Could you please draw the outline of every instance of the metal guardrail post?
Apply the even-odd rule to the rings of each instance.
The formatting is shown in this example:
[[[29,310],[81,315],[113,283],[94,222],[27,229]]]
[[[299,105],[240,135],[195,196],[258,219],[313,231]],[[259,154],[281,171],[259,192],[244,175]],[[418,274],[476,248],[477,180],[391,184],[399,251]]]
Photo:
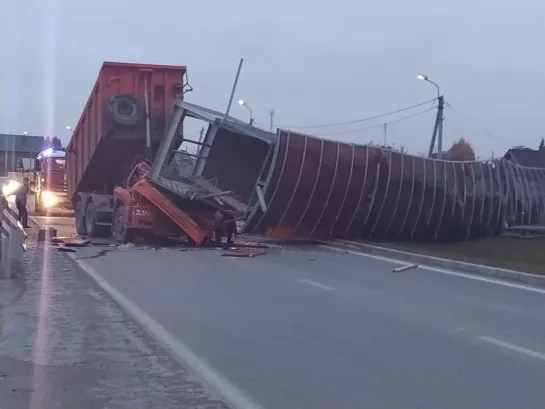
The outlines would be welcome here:
[[[23,262],[24,242],[27,237],[23,227],[17,219],[17,214],[8,204],[4,197],[0,197],[0,208],[2,216],[0,231],[1,235],[0,272],[0,278],[10,278],[15,275],[22,273],[23,269]]]
[[[6,198],[2,195],[0,195],[0,216],[0,230],[3,232],[0,236],[0,279],[8,277],[4,268],[4,256],[7,252],[7,238],[4,238],[3,229],[4,225],[3,220],[3,211],[8,205]]]

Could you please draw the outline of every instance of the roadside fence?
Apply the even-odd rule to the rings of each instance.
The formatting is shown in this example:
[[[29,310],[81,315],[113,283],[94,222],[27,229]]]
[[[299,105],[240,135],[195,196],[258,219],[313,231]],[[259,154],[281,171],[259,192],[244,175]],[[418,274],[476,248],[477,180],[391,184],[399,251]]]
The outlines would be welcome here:
[[[1,241],[0,252],[0,278],[10,278],[22,273],[23,269],[23,253],[25,249],[24,243],[27,236],[21,224],[18,220],[18,213],[9,204],[5,197],[0,196],[0,209],[2,216],[0,230]]]

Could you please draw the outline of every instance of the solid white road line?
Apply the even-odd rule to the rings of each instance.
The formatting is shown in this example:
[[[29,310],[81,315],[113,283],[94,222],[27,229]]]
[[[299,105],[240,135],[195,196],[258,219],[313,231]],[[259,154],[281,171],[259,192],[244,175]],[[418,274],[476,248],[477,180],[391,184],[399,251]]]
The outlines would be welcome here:
[[[545,289],[534,287],[527,285],[519,284],[492,278],[454,271],[446,269],[424,265],[418,264],[418,269],[426,270],[459,277],[496,284],[508,287],[544,294],[545,294]],[[320,247],[334,251],[352,254],[360,256],[388,262],[396,264],[406,265],[407,263],[403,261],[373,254],[365,253],[324,245],[320,245]]]
[[[538,352],[506,342],[491,337],[483,336],[479,336],[478,339],[482,341],[486,342],[514,351],[530,356],[537,359],[545,361],[545,353]]]
[[[513,283],[499,279],[488,278],[486,277],[469,274],[468,273],[456,272],[451,270],[433,267],[431,266],[420,265],[417,267],[426,270],[454,276],[476,280],[513,288],[519,289],[536,293],[545,294],[545,289],[534,287],[528,285]]]
[[[214,369],[203,359],[193,352],[177,338],[172,335],[163,327],[99,275],[89,264],[82,260],[76,260],[74,254],[67,253],[87,274],[142,326],[146,330],[157,340],[170,350],[182,363],[187,365],[208,384],[218,392],[232,408],[249,409],[263,409],[263,407],[254,401],[238,388]]]
[[[302,283],[318,288],[324,290],[330,291],[334,291],[336,289],[335,288],[322,284],[321,283],[306,279],[300,279],[299,281]]]

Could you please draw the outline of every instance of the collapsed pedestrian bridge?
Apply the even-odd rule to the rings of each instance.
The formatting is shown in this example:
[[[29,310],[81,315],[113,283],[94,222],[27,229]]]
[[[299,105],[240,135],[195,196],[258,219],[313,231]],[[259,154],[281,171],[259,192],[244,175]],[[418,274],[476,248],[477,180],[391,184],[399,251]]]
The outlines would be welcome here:
[[[176,107],[169,129],[159,149],[149,176],[159,185],[178,195],[188,195],[187,182],[198,178],[213,183],[223,199],[230,193],[231,207],[244,222],[243,232],[281,238],[327,239],[353,239],[368,238],[394,241],[457,241],[499,234],[506,226],[545,223],[545,170],[520,166],[506,160],[459,162],[420,157],[382,148],[334,141],[280,129],[276,135],[210,109],[181,101]],[[183,137],[183,120],[188,117],[207,122],[208,128],[203,141],[196,141]],[[200,147],[195,155],[178,151],[183,142],[195,143]],[[186,166],[180,166],[179,155],[186,158]]]

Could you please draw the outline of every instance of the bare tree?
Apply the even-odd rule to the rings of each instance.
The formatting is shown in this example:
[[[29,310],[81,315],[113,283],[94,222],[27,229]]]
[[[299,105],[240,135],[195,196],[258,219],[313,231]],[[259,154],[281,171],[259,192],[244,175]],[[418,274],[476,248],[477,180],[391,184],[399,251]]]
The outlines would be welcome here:
[[[62,148],[62,144],[61,140],[57,137],[56,136],[52,138],[51,143],[52,147],[57,148],[55,149],[60,149]]]

